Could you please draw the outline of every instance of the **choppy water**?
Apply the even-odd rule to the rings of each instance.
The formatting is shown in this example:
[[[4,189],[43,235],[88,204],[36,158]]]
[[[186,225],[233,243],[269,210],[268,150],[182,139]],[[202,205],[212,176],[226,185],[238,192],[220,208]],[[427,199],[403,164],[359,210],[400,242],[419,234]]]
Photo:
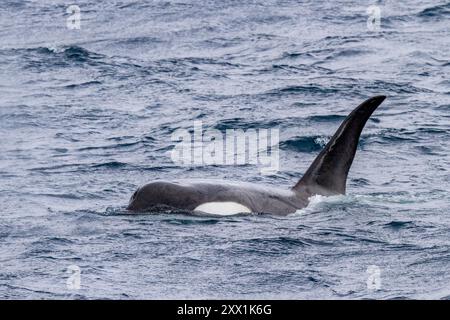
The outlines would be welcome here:
[[[336,1],[328,3],[320,1],[106,1],[80,0],[81,30],[68,30],[66,25],[68,1],[1,1],[0,11],[0,298],[383,298],[450,298],[449,140],[450,136],[450,5],[449,1]],[[218,178],[292,187],[348,112],[365,98],[383,93],[389,97],[366,125],[348,181],[348,196],[315,200],[311,206],[289,217],[242,216],[218,218],[160,213],[130,216],[120,214],[137,186],[155,179]],[[266,177],[254,165],[186,167],[175,165],[166,153],[174,146],[169,136],[178,128],[190,128],[198,118],[209,128],[280,128],[280,172]],[[366,7],[374,4],[381,8],[381,31],[368,31]],[[67,289],[67,267],[74,264],[81,268],[81,290]],[[366,283],[374,264],[380,272],[379,290],[369,290]]]

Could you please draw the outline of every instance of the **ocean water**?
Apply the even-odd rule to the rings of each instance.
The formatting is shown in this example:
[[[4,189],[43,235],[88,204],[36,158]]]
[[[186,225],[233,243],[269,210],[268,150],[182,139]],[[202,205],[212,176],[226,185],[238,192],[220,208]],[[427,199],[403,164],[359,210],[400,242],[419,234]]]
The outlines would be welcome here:
[[[303,299],[445,299],[450,297],[450,154],[450,1],[302,1],[278,0],[256,1],[129,1],[76,0],[81,16],[80,30],[67,28],[68,8],[74,1],[5,1],[0,6],[0,299],[97,299],[242,298]],[[212,217],[157,212],[141,215],[124,215],[128,200],[138,186],[156,179],[205,178],[245,181],[288,188],[295,184],[347,114],[366,97],[381,94],[389,96],[366,124],[349,177],[346,196],[314,198],[310,206],[287,217],[245,215]],[[183,166],[175,164],[167,154],[175,146],[170,136],[177,129],[191,129],[195,120],[202,120],[205,127],[223,130],[235,128],[280,128],[280,171],[264,176],[256,165]],[[367,8],[373,4],[380,8],[380,25],[368,23]]]

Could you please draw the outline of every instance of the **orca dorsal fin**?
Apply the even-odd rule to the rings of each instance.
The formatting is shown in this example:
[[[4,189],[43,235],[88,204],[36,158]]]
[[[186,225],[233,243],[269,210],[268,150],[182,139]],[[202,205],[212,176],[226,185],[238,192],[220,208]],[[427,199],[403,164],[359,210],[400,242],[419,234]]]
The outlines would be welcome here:
[[[351,112],[343,122],[331,139],[310,166],[300,181],[292,188],[297,191],[307,189],[308,193],[313,194],[329,195],[334,194],[345,194],[347,176],[354,157],[361,132],[370,116],[381,103],[385,100],[386,96],[376,96],[366,100]]]

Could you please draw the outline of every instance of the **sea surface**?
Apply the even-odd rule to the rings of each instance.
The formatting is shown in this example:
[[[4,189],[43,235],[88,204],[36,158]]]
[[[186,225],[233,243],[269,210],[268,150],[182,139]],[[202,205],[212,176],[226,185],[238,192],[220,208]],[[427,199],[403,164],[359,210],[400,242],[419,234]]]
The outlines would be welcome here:
[[[450,299],[450,1],[302,1],[280,0],[250,1],[186,1],[2,0],[0,10],[0,299],[168,299],[172,298],[325,299]],[[310,206],[286,217],[266,215],[242,215],[221,217],[178,214],[161,211],[138,215],[126,214],[125,208],[136,187],[157,179],[224,179],[288,188],[295,184],[347,114],[364,99],[381,93],[388,97],[366,124],[348,180],[346,196],[313,198]],[[279,128],[280,136],[279,172],[264,175],[255,164],[186,166],[174,163],[169,154],[175,143],[170,136],[178,129],[192,130],[194,121],[201,121],[205,129]],[[80,9],[80,29],[74,29],[73,14],[66,10],[75,3]]]

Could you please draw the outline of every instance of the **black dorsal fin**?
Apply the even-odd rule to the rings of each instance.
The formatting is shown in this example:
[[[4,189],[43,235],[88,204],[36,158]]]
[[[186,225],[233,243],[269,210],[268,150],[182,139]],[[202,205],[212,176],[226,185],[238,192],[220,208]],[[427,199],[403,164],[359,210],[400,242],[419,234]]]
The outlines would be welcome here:
[[[386,96],[376,96],[366,100],[350,113],[344,121],[331,139],[313,162],[304,175],[300,180],[293,188],[295,190],[307,189],[312,194],[320,194],[324,195],[337,194],[345,194],[347,176],[354,157],[361,132],[370,116],[379,105],[385,100]]]

